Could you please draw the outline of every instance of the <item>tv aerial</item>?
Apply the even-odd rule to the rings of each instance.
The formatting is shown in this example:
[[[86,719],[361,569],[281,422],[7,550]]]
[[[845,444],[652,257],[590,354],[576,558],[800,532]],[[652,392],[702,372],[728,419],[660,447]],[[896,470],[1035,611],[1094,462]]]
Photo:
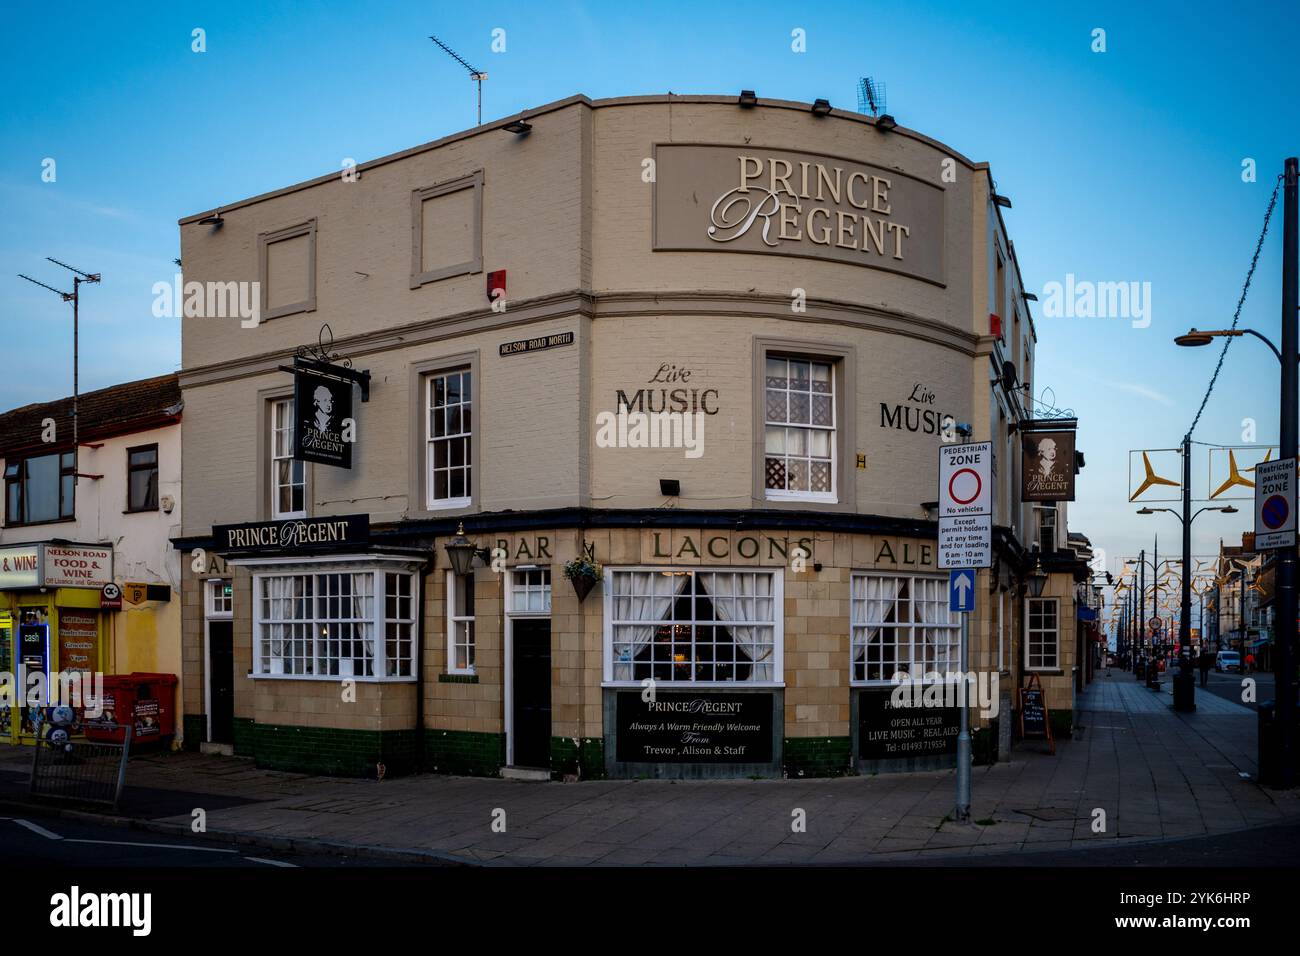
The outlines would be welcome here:
[[[857,93],[858,105],[858,112],[877,117],[886,112],[886,85],[882,82],[877,82],[873,77],[864,77],[859,80]]]
[[[477,126],[482,124],[482,81],[488,77],[487,73],[476,69],[447,45],[434,35],[430,35],[430,39],[461,65],[467,69],[471,79],[477,83]]]

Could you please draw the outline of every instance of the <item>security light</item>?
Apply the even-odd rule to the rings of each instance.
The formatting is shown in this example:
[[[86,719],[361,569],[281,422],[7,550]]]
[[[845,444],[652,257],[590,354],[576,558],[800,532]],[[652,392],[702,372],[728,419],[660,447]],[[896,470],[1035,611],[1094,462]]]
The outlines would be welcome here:
[[[676,479],[660,479],[659,482],[661,494],[670,497],[675,497],[680,495],[680,481]]]
[[[832,108],[828,100],[823,98],[817,98],[812,105],[811,111],[815,116],[822,117],[830,114]]]
[[[879,116],[876,121],[876,128],[883,132],[893,131],[898,125],[892,115],[886,113]]]
[[[738,99],[738,105],[743,108],[754,108],[757,104],[757,98],[754,90],[742,90]]]
[[[532,129],[532,124],[522,120],[515,120],[506,124],[502,128],[507,131],[515,134],[521,136],[527,135]]]

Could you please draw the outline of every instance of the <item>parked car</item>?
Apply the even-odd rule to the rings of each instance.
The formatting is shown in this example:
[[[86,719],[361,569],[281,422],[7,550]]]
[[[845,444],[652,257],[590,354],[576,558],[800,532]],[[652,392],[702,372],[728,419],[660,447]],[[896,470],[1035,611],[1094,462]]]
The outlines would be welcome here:
[[[1215,661],[1215,671],[1218,672],[1236,670],[1240,672],[1242,669],[1241,657],[1238,651],[1232,651],[1222,650],[1217,653]]]

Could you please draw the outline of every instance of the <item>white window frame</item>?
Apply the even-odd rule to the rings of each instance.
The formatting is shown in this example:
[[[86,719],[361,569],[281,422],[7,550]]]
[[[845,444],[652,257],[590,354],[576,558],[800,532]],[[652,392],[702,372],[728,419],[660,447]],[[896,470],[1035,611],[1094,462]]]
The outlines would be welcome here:
[[[1061,657],[1061,602],[1059,597],[1026,597],[1024,607],[1025,636],[1024,663],[1026,671],[1044,671],[1053,672],[1062,670]],[[1055,636],[1054,663],[1034,665],[1030,663],[1035,633],[1044,634],[1052,632]],[[1055,608],[1055,626],[1050,632],[1044,629],[1035,629],[1032,625],[1031,606],[1035,601],[1054,604]]]
[[[271,398],[270,443],[270,486],[272,518],[276,520],[307,517],[307,505],[306,463],[293,459],[293,398],[289,397]],[[280,489],[298,487],[299,483],[291,480],[295,465],[300,469],[303,507],[300,511],[280,511]],[[287,484],[282,485],[279,480],[279,462],[289,460],[291,481]],[[277,437],[283,432],[288,432],[288,455],[278,455]],[[288,417],[287,427],[281,424],[282,415]]]
[[[326,560],[305,561],[301,558],[275,558],[232,560],[230,564],[252,568],[252,671],[249,676],[255,679],[341,682],[348,679],[368,683],[413,683],[418,681],[421,612],[419,564],[409,558],[372,555],[344,555]],[[271,661],[264,658],[262,650],[262,628],[269,623],[263,616],[263,581],[272,577],[302,575],[358,574],[370,574],[372,579],[370,624],[372,628],[373,675],[355,674],[330,674],[291,674],[271,671]],[[387,655],[387,626],[390,622],[410,625],[410,675],[388,674],[392,664]],[[409,619],[400,620],[387,617],[386,574],[390,573],[406,574],[412,578],[410,596],[411,615]],[[325,619],[313,617],[311,623],[313,627]],[[321,597],[313,593],[313,602]]]
[[[534,566],[518,566],[509,570],[508,579],[506,583],[506,610],[512,617],[550,617],[552,605],[552,580],[549,568]],[[527,597],[538,594],[540,607],[530,607],[527,599],[521,607],[516,601],[521,594]],[[534,575],[538,575],[538,583],[534,584],[526,579]],[[521,575],[526,580],[521,584],[520,579]]]
[[[857,571],[851,575],[849,609],[849,681],[851,687],[891,687],[895,685],[894,677],[856,679],[854,667],[859,629],[864,630],[874,622],[855,619],[853,585],[855,580],[872,578],[901,580],[906,579],[909,583],[909,606],[915,599],[915,581],[925,581],[934,586],[929,589],[936,595],[942,595],[942,599],[932,596],[929,600],[931,608],[941,609],[945,616],[943,620],[918,622],[914,620],[887,625],[896,629],[907,629],[908,667],[916,663],[917,632],[919,628],[932,628],[950,632],[956,640],[949,642],[950,652],[946,667],[940,673],[959,670],[961,658],[961,627],[959,615],[948,610],[947,596],[947,576],[942,574]],[[909,680],[922,680],[927,672],[915,673],[908,671]],[[864,672],[869,670],[870,660],[864,660]],[[895,674],[902,673],[895,662]],[[896,592],[893,601],[898,601]]]
[[[476,623],[474,614],[458,614],[459,607],[457,597],[460,584],[459,576],[452,570],[447,570],[445,578],[446,596],[447,674],[474,675],[476,671],[473,661],[476,650]],[[468,647],[471,652],[466,657],[472,662],[465,668],[457,667],[457,648],[462,646]],[[461,625],[468,625],[468,641],[460,641]],[[466,576],[466,586],[473,590],[474,584],[474,577],[472,573]]]
[[[1034,541],[1043,552],[1047,554],[1047,550],[1042,548],[1042,542],[1044,530],[1044,518],[1051,515],[1052,545],[1051,551],[1055,551],[1059,527],[1060,514],[1057,503],[1052,503],[1042,503],[1034,505]]]
[[[233,587],[232,579],[226,578],[210,578],[204,581],[205,609],[205,619],[210,620],[228,620],[233,619],[233,590],[230,598],[228,607],[221,607],[217,598],[216,591],[218,587]]]
[[[784,673],[784,571],[780,569],[718,566],[687,567],[673,566],[624,566],[612,567],[607,565],[604,570],[603,585],[603,687],[642,687],[642,681],[638,679],[618,680],[614,679],[614,593],[613,576],[615,572],[691,573],[698,572],[707,573],[768,574],[772,579],[771,596],[774,620],[770,622],[752,622],[761,625],[771,625],[773,629],[772,673],[774,679],[767,681],[656,681],[657,685],[673,689],[716,689],[785,688]]]
[[[837,362],[774,351],[765,356],[762,369],[763,378],[759,383],[762,399],[762,480],[765,499],[774,500],[837,503],[839,499],[838,473],[839,467],[838,431],[840,426],[837,404],[839,384]],[[768,488],[766,484],[767,458],[766,431],[770,426],[809,431],[824,431],[829,433],[831,490],[827,492],[801,491]],[[810,383],[812,365],[828,366],[830,376],[830,405],[832,422],[830,427],[808,424],[769,421],[767,414],[767,391],[766,361],[808,362],[810,366]],[[811,452],[801,458],[809,463],[809,482],[811,486]],[[789,392],[789,380],[787,376],[787,387],[784,391]],[[790,455],[783,453],[787,462]],[[810,420],[811,416],[811,395],[810,391]]]
[[[465,508],[472,505],[474,471],[478,464],[474,460],[473,421],[479,417],[473,401],[473,391],[476,373],[472,366],[466,365],[430,371],[424,375],[424,387],[421,431],[424,443],[425,495],[425,508],[431,511]],[[430,426],[430,418],[433,408],[434,382],[451,374],[470,375],[470,388],[461,392],[462,430],[454,435],[450,434],[435,437]],[[435,442],[464,439],[467,463],[464,467],[465,495],[453,498],[435,499]],[[467,407],[471,414],[471,424],[469,430],[464,430],[463,410]]]

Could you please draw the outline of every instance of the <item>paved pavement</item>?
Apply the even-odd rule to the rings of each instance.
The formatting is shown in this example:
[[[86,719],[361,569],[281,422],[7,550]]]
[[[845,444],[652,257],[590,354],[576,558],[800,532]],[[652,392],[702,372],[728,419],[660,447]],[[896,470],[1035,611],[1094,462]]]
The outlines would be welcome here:
[[[541,783],[428,775],[377,781],[315,777],[255,769],[247,760],[182,754],[133,758],[122,813],[187,832],[193,809],[205,809],[209,834],[271,845],[335,847],[437,862],[460,861],[493,865],[806,864],[975,861],[986,855],[1015,854],[1025,864],[1052,859],[1042,853],[1137,846],[1147,841],[1226,835],[1245,828],[1300,823],[1300,794],[1265,790],[1254,783],[1256,718],[1252,709],[1210,694],[1200,694],[1195,714],[1174,714],[1167,680],[1158,695],[1124,671],[1098,678],[1082,698],[1077,732],[1050,756],[1038,740],[1018,745],[1010,761],[973,772],[973,826],[951,822],[953,771],[820,780],[679,782],[642,780]]]

